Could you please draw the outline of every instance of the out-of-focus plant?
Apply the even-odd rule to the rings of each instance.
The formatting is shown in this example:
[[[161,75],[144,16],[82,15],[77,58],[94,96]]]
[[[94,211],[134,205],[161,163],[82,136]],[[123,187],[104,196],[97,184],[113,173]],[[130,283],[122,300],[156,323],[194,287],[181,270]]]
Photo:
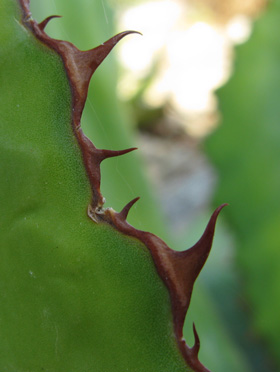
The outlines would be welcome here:
[[[276,0],[271,2],[267,12],[256,22],[251,40],[237,49],[237,54],[234,75],[230,82],[218,92],[223,125],[208,139],[206,149],[220,173],[220,181],[214,202],[226,198],[231,206],[226,212],[228,220],[236,233],[237,262],[240,267],[242,282],[242,294],[248,298],[247,310],[252,321],[249,327],[245,327],[242,337],[247,344],[251,343],[250,334],[255,333],[262,341],[264,351],[268,350],[280,364],[279,352],[280,346],[280,320],[279,316],[280,302],[280,272],[279,268],[280,252],[280,148],[279,144],[280,140],[280,76],[279,72],[280,60],[279,26],[280,2]]]

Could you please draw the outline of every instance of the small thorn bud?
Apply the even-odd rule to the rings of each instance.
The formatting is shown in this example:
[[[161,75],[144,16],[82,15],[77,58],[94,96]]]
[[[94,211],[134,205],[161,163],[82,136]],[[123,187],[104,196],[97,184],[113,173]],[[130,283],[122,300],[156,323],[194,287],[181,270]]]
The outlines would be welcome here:
[[[200,348],[200,342],[198,334],[194,323],[193,324],[193,330],[195,341],[194,346],[192,348],[193,354],[194,352],[195,356],[197,356]]]
[[[141,197],[138,197],[136,198],[131,201],[123,208],[121,212],[117,214],[120,219],[124,221],[125,221],[129,212],[131,208],[140,198]]]

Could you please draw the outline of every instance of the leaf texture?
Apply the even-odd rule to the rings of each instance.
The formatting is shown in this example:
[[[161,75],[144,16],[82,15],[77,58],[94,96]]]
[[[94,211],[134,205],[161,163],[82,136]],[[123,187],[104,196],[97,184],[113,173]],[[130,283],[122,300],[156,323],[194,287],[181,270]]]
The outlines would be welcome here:
[[[112,209],[103,207],[104,199],[100,190],[100,164],[105,159],[126,154],[136,148],[116,151],[97,149],[81,130],[80,122],[91,76],[118,41],[133,31],[118,34],[100,46],[84,52],[68,42],[50,38],[43,30],[54,15],[38,24],[31,16],[28,1],[4,0],[5,16],[1,25],[3,31],[1,67],[1,106],[1,221],[1,286],[0,325],[1,329],[0,366],[2,371],[89,371],[93,372],[116,371],[174,371],[208,371],[198,360],[199,339],[194,326],[195,346],[188,347],[182,337],[182,329],[195,280],[205,262],[210,251],[217,217],[223,205],[214,212],[200,241],[185,252],[177,252],[169,248],[161,239],[150,233],[135,229],[126,220],[127,214],[138,198],[134,199],[118,213]]]

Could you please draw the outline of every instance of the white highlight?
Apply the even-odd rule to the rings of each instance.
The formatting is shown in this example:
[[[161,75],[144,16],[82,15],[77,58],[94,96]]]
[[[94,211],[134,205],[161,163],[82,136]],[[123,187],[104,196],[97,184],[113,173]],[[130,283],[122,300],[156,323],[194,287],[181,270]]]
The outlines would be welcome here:
[[[250,21],[244,16],[236,16],[225,26],[217,26],[191,17],[186,11],[186,5],[178,0],[166,0],[146,3],[129,9],[125,13],[120,27],[126,29],[136,29],[143,33],[143,37],[126,39],[122,44],[120,50],[120,57],[122,64],[128,72],[119,84],[119,91],[122,97],[128,99],[134,96],[138,91],[143,79],[150,75],[154,67],[156,72],[151,78],[148,86],[144,91],[143,98],[146,104],[152,107],[159,107],[168,102],[181,118],[190,134],[197,136],[203,136],[209,131],[210,119],[206,124],[201,120],[189,120],[192,116],[210,113],[214,118],[217,104],[214,93],[216,89],[226,82],[230,75],[233,48],[233,44],[243,42],[250,36],[251,28]]]

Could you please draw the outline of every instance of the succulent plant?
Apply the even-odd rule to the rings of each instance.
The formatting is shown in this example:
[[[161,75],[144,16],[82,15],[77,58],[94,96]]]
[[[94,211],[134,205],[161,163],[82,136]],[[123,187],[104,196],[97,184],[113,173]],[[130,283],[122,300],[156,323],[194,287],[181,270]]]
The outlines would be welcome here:
[[[28,0],[2,0],[1,29],[1,135],[0,144],[1,166],[1,248],[0,369],[8,372],[69,371],[112,372],[137,371],[150,372],[209,371],[198,361],[199,339],[194,326],[195,345],[189,348],[183,338],[182,329],[195,281],[207,258],[211,247],[217,217],[224,204],[215,210],[200,240],[188,250],[180,252],[171,249],[159,238],[151,233],[136,229],[127,222],[127,214],[138,198],[133,199],[119,212],[104,207],[104,199],[100,190],[100,164],[105,159],[126,154],[136,148],[115,151],[96,148],[83,132],[80,123],[91,76],[118,41],[133,31],[120,33],[94,49],[82,52],[69,42],[52,39],[43,31],[53,15],[38,23],[32,19]]]

